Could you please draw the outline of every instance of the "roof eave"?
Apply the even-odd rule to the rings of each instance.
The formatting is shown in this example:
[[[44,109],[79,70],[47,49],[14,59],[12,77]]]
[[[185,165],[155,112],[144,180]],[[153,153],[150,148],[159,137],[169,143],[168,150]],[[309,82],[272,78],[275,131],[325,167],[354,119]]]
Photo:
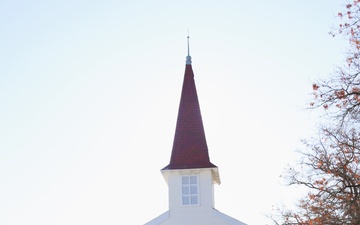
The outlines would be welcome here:
[[[170,173],[177,172],[184,173],[185,171],[190,173],[195,171],[208,170],[210,169],[211,171],[213,183],[215,183],[219,185],[221,184],[220,176],[218,167],[214,166],[216,167],[200,168],[195,168],[177,169],[167,169],[166,167],[161,170],[161,172],[167,184],[168,182],[168,177]]]

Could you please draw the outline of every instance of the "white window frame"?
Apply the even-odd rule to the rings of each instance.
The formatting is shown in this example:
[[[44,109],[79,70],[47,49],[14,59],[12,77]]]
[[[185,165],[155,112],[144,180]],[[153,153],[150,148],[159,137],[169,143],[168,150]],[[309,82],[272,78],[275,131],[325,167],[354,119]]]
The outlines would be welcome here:
[[[200,201],[199,184],[199,175],[189,174],[191,175],[184,175],[182,176],[181,185],[181,202],[183,206],[196,206],[200,205]]]

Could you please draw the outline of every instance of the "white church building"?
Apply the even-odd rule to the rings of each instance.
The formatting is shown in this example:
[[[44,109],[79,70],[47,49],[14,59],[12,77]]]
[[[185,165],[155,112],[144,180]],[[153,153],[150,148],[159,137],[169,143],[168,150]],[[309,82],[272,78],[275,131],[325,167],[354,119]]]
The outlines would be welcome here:
[[[186,65],[176,127],[170,163],[160,171],[168,184],[169,204],[169,210],[145,224],[146,225],[247,225],[215,209],[214,202],[214,184],[220,184],[220,178],[218,168],[210,162],[203,124],[201,116],[200,108],[193,74],[191,58],[189,54],[189,36],[188,39],[188,55],[186,58]]]

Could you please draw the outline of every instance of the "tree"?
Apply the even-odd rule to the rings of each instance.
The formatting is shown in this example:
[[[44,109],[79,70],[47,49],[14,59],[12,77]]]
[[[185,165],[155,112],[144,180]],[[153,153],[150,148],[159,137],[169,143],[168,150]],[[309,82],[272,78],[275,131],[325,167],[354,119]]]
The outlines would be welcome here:
[[[335,36],[342,35],[349,40],[349,51],[346,59],[347,65],[340,68],[327,80],[321,80],[312,85],[314,99],[310,104],[309,110],[321,110],[326,119],[319,128],[319,135],[308,140],[304,140],[305,148],[301,151],[302,157],[298,165],[286,169],[286,176],[290,185],[300,185],[308,188],[309,192],[299,201],[295,210],[279,210],[281,219],[272,217],[275,224],[292,225],[360,225],[360,219],[360,116],[360,60],[360,0],[346,1],[344,12],[337,13],[341,21],[338,29],[330,34]]]
[[[360,175],[359,171],[360,149],[360,134],[354,129],[331,130],[324,128],[318,137],[312,139],[305,142],[308,151],[302,151],[304,158],[300,162],[303,172],[299,169],[290,168],[287,172],[287,176],[291,184],[305,186],[309,188],[309,192],[304,198],[299,201],[297,212],[287,211],[282,211],[283,222],[277,224],[321,225],[360,224]]]

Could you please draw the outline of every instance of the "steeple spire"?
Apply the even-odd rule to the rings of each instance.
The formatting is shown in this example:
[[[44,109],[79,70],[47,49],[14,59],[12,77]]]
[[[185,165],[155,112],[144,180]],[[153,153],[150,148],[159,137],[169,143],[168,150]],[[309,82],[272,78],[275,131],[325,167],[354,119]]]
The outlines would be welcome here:
[[[190,36],[189,38],[189,33],[187,37],[187,42],[188,54],[186,58],[186,65],[191,65],[192,61],[191,60],[190,52],[189,41]]]
[[[189,36],[188,38],[188,53],[183,83],[179,109],[171,158],[170,160],[170,164],[162,169],[165,170],[183,169],[202,168],[218,168],[210,162],[208,151],[202,119],[200,109],[191,62],[191,58],[189,54]]]

